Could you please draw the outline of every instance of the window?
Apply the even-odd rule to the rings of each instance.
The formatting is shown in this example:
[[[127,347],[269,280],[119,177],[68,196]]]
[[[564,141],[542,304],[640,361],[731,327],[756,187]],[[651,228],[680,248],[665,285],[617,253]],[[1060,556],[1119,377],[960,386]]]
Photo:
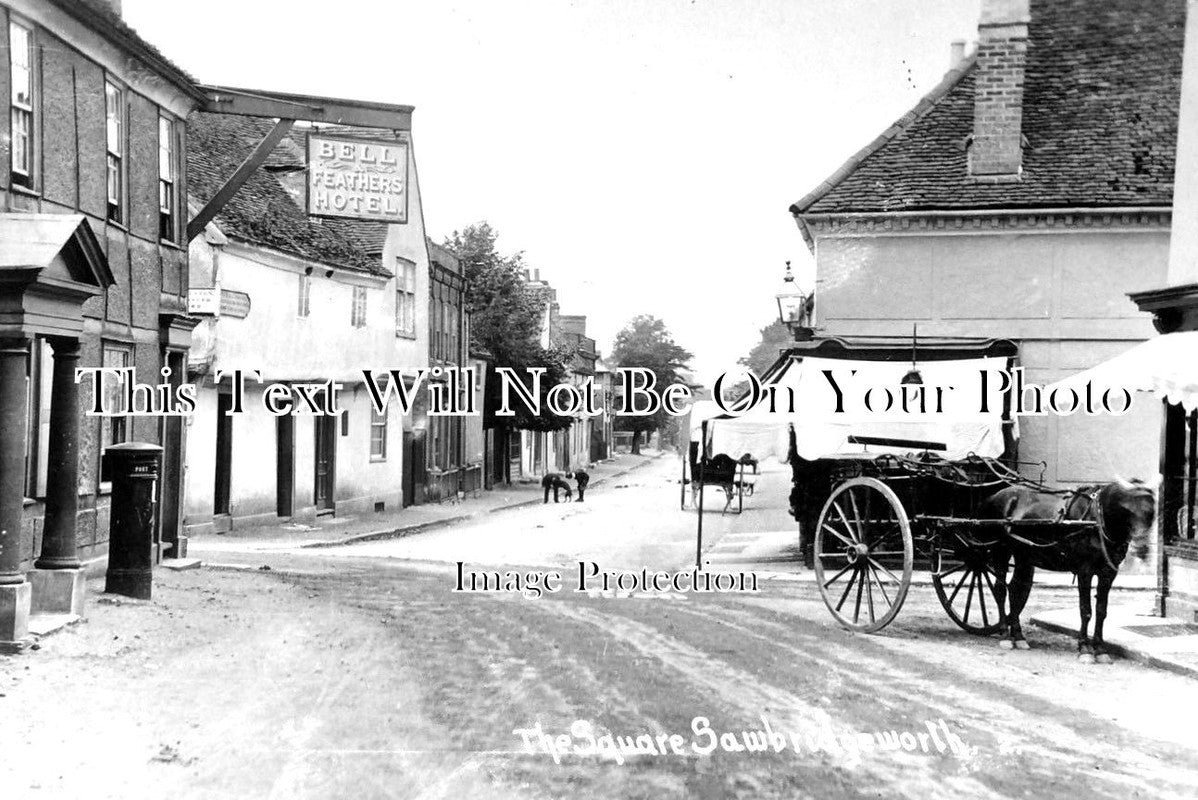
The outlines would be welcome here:
[[[398,263],[396,287],[396,336],[415,337],[415,263],[399,258]]]
[[[123,147],[124,125],[123,99],[121,89],[110,82],[105,84],[107,134],[107,216],[110,221],[119,223],[123,221],[124,197],[123,164]]]
[[[34,148],[33,125],[33,93],[34,85],[31,30],[12,21],[9,29],[10,49],[11,97],[10,103],[11,113],[11,157],[12,183],[32,189],[34,185],[33,180]]]
[[[300,275],[299,278],[297,315],[300,317],[308,317],[310,313],[310,296],[311,280],[309,275]]]
[[[128,416],[102,416],[101,421],[101,430],[100,443],[102,448],[128,441]],[[104,397],[105,408],[111,410],[124,409],[123,381],[115,375],[103,373],[101,387]],[[130,366],[132,359],[131,349],[127,346],[104,342],[102,352],[102,366],[106,368],[126,368]],[[101,475],[102,482],[110,480],[106,459],[104,459]]]
[[[175,219],[176,195],[175,191],[176,175],[176,164],[174,138],[174,127],[172,121],[164,116],[159,116],[159,140],[158,144],[159,166],[159,235],[162,240],[175,241],[177,237]]]
[[[387,419],[386,414],[380,414],[372,407],[370,431],[370,459],[378,461],[386,460],[387,454]]]
[[[426,463],[430,470],[449,471],[459,468],[460,419],[455,417],[438,416],[429,418],[429,428]]]
[[[351,324],[355,327],[364,327],[366,323],[366,287],[353,287],[352,311],[351,316]]]

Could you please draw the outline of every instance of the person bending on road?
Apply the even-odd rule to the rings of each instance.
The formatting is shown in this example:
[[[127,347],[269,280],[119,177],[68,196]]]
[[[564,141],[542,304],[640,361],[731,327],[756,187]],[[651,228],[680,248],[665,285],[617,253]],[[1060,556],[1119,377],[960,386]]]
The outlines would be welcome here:
[[[559,473],[548,473],[543,478],[541,483],[544,489],[544,503],[548,503],[550,490],[552,489],[555,503],[559,502],[559,491],[564,491],[568,503],[572,498],[572,490],[570,485]]]
[[[590,476],[585,470],[576,470],[566,475],[566,477],[575,479],[577,483],[577,502],[583,502],[586,488],[589,484]]]

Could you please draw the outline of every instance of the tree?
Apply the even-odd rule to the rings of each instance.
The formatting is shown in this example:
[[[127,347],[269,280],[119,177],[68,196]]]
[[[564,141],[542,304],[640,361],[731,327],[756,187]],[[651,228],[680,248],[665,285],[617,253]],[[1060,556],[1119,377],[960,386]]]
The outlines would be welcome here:
[[[751,370],[760,378],[777,360],[782,351],[794,345],[794,338],[788,327],[780,321],[775,320],[766,326],[760,329],[760,341],[752,348],[747,356],[739,359],[738,364]]]
[[[443,243],[461,262],[468,285],[466,303],[470,317],[472,346],[489,353],[495,367],[512,367],[527,387],[533,386],[530,368],[542,366],[546,370],[541,380],[541,410],[537,415],[517,400],[511,404],[516,416],[497,416],[492,412],[498,407],[501,383],[494,369],[487,373],[484,425],[496,429],[497,464],[502,464],[504,480],[510,482],[508,451],[511,432],[518,429],[552,431],[568,427],[574,419],[551,414],[544,401],[549,389],[566,379],[566,363],[570,355],[556,348],[542,346],[541,340],[546,308],[546,299],[531,288],[526,281],[523,254],[501,255],[496,246],[498,233],[484,221],[454,232]]]
[[[618,367],[640,367],[649,369],[656,379],[652,392],[660,398],[665,388],[674,383],[685,382],[680,379],[679,372],[688,369],[688,364],[693,355],[675,342],[662,320],[650,315],[640,315],[633,318],[615,337],[612,350],[612,358]],[[639,453],[641,434],[662,428],[667,420],[667,413],[660,408],[655,414],[643,416],[620,415],[615,422],[619,428],[633,432],[632,453]],[[631,403],[626,400],[626,407],[631,407]]]
[[[776,319],[759,330],[759,342],[754,345],[747,355],[738,360],[739,365],[750,370],[759,378],[776,362],[781,352],[794,345],[793,335],[788,327]],[[734,401],[747,393],[750,384],[746,379],[724,388],[724,401]]]

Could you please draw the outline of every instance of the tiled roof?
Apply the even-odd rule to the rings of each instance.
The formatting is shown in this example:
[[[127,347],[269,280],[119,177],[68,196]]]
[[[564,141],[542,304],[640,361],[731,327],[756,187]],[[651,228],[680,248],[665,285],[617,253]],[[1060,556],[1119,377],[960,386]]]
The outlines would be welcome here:
[[[303,166],[303,145],[288,136],[271,152],[266,168],[257,170],[216,216],[216,223],[225,234],[233,238],[269,247],[291,255],[341,268],[390,277],[391,273],[382,267],[378,254],[382,248],[373,252],[349,231],[357,226],[338,220],[312,221],[284,184],[282,170]],[[188,152],[189,190],[201,204],[208,201],[272,127],[274,121],[234,115],[195,113],[188,120]],[[381,228],[384,239],[387,227],[380,223],[360,223]]]
[[[793,213],[916,211],[938,209],[1066,208],[1170,205],[1172,200],[1186,0],[1032,0],[1023,101],[1023,172],[1021,180],[1003,183],[981,183],[968,176],[966,142],[972,132],[976,64],[971,60],[952,73],[917,107],[849,161],[829,179],[790,208]]]

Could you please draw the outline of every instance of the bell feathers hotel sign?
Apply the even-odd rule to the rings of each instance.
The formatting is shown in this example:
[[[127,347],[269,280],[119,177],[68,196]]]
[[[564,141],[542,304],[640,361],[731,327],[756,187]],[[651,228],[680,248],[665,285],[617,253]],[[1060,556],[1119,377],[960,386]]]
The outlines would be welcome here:
[[[346,218],[387,223],[407,223],[409,142],[401,140],[358,139],[350,137],[322,135],[313,133],[308,136],[308,213],[313,216]]]

